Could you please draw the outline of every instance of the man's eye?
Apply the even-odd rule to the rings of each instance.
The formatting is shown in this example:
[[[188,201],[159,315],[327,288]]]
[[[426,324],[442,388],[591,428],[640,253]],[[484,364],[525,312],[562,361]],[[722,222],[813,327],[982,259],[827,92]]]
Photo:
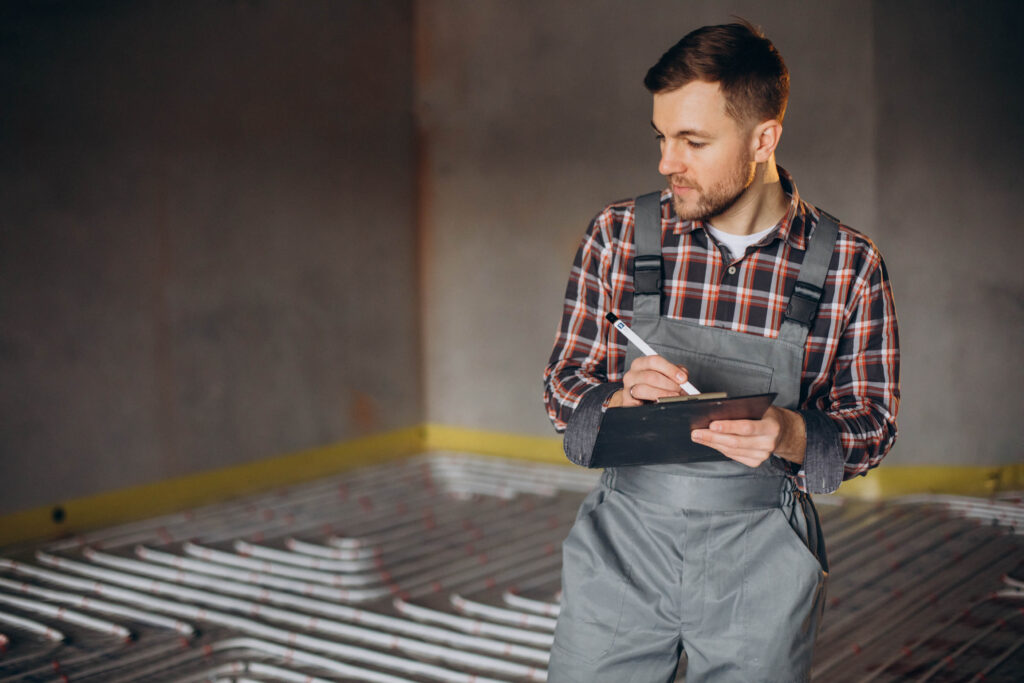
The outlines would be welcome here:
[[[707,143],[702,142],[688,141],[689,146],[694,149],[700,149],[706,147]]]

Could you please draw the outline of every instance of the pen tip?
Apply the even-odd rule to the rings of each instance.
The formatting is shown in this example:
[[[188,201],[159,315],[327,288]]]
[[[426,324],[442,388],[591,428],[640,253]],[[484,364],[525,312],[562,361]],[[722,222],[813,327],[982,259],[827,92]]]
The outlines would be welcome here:
[[[607,313],[606,318],[609,322],[614,323],[618,321],[618,317],[613,313],[608,312],[610,313]]]

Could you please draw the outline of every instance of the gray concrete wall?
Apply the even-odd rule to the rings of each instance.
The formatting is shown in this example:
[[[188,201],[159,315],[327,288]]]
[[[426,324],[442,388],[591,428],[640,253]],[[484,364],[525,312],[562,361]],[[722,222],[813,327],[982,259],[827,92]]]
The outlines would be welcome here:
[[[416,95],[425,137],[428,195],[424,239],[432,250],[425,262],[424,338],[428,418],[434,422],[540,435],[552,433],[540,402],[540,375],[550,350],[572,254],[590,218],[607,202],[660,187],[656,147],[649,129],[650,101],[640,79],[664,49],[692,28],[739,14],[764,27],[788,62],[794,84],[778,161],[795,175],[802,195],[874,238],[889,262],[902,324],[905,373],[901,437],[890,461],[908,464],[995,464],[1021,461],[1021,437],[1015,425],[1024,406],[1018,349],[1022,335],[1021,240],[1017,226],[1022,207],[1014,170],[1021,150],[1021,93],[1015,85],[1021,60],[1019,3],[1007,2],[672,2],[513,3],[421,0],[417,5],[422,73]]]
[[[1024,432],[1019,428],[1024,409],[1024,363],[1020,360],[1024,334],[1024,205],[1020,166],[1024,145],[1024,93],[1019,86],[1023,60],[1024,4],[1010,0],[971,3],[915,1],[878,2],[875,15],[877,126],[876,142],[879,243],[887,257],[900,311],[904,369],[904,406],[899,461],[952,464],[1024,462]]]
[[[409,2],[69,2],[4,2],[0,12],[0,513],[284,453],[420,422],[422,415],[416,286],[411,7]]]

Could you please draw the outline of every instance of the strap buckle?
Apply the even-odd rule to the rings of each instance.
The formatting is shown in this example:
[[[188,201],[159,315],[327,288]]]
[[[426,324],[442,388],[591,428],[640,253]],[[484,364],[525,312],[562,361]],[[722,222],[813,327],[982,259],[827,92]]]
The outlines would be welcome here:
[[[823,289],[806,282],[798,281],[795,285],[784,316],[786,320],[790,320],[805,327],[810,328],[823,293]]]
[[[634,294],[639,295],[660,294],[662,287],[662,259],[660,255],[642,255],[635,258],[633,271],[634,283]]]

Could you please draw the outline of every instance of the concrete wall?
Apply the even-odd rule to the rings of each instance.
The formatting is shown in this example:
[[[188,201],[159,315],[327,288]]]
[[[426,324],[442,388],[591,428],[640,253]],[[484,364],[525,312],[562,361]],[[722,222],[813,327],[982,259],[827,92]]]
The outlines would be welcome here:
[[[1024,432],[1019,428],[1024,409],[1024,363],[1020,360],[1024,333],[1024,194],[1020,186],[1024,133],[1024,94],[1020,87],[1020,65],[1024,63],[1024,4],[1010,0],[977,3],[916,1],[877,2],[875,13],[877,133],[875,146],[880,243],[887,257],[900,311],[904,367],[903,441],[899,446],[899,461],[954,464],[1024,462]]]
[[[312,447],[422,421],[416,285],[411,6],[408,2],[69,2],[5,2],[0,12],[0,513]]]
[[[424,337],[428,419],[441,423],[542,435],[552,433],[540,403],[540,376],[551,347],[571,258],[589,219],[607,202],[660,187],[656,147],[649,130],[650,100],[640,81],[647,67],[689,29],[739,14],[763,26],[787,60],[794,84],[778,161],[794,174],[803,195],[874,238],[888,260],[901,317],[905,368],[901,436],[890,461],[908,464],[996,464],[1022,461],[1022,439],[1016,423],[1024,405],[1018,347],[1022,338],[1021,193],[1013,187],[1021,150],[1021,96],[1015,73],[1021,63],[1021,5],[1011,2],[730,2],[661,1],[569,3],[443,2],[423,0],[417,4],[421,70],[417,100],[427,144],[428,194],[424,240],[432,249],[425,272]]]

